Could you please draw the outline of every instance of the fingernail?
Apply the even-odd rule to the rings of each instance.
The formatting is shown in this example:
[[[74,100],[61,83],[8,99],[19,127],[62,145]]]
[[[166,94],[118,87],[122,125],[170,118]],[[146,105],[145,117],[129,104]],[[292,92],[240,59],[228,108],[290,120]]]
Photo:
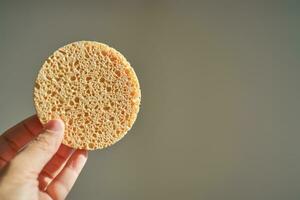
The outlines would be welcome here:
[[[88,151],[86,150],[79,150],[81,151],[83,156],[88,157]]]
[[[58,119],[56,120],[50,120],[47,124],[46,123],[44,127],[46,130],[50,130],[56,132],[64,131],[64,124],[62,120]]]

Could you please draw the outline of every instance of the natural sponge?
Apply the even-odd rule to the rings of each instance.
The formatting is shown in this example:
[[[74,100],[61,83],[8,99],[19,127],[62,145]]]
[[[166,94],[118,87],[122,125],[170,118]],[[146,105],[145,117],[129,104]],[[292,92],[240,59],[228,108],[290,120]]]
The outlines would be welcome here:
[[[63,120],[66,128],[63,143],[64,144],[74,148],[91,150],[104,148],[113,144],[122,138],[132,126],[137,116],[139,109],[141,94],[138,80],[133,69],[123,55],[114,49],[102,43],[87,41],[79,41],[67,45],[54,52],[45,62],[40,70],[35,83],[34,92],[34,101],[37,114],[41,122],[45,123],[51,119],[55,119],[59,118]]]

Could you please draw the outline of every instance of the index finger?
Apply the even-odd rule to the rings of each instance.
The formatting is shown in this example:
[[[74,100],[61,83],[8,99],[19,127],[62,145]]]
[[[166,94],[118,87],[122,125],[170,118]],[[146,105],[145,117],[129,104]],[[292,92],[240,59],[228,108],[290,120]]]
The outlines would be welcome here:
[[[9,129],[0,136],[0,169],[4,167],[17,153],[20,150],[29,142],[39,134],[43,128],[43,127],[36,115],[35,115],[26,119],[13,127]]]

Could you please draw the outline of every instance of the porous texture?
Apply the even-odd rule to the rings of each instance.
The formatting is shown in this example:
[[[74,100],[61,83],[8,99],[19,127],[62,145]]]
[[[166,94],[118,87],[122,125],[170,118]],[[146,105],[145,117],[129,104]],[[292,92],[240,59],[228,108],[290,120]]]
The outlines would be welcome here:
[[[67,45],[57,50],[46,60],[41,69],[36,80],[34,90],[34,102],[38,117],[42,123],[46,123],[52,119],[62,119],[65,123],[65,135],[62,143],[73,148],[91,150],[104,148],[113,144],[122,138],[132,126],[137,116],[141,97],[138,80],[133,69],[124,57],[116,50],[102,43],[86,41],[79,41]]]

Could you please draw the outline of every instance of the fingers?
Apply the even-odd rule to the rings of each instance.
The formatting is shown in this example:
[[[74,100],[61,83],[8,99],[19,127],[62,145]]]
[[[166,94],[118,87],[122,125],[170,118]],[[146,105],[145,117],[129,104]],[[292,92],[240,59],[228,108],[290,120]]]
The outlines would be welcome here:
[[[52,157],[55,154],[59,147],[63,138],[64,128],[64,123],[60,120],[51,120],[45,126],[45,130],[31,143],[11,161],[10,167],[12,171],[17,170],[18,174],[22,174],[28,175],[30,172],[31,177],[38,176],[38,175],[46,164]]]
[[[26,119],[8,130],[0,136],[0,169],[4,167],[16,154],[19,150],[23,148],[23,147],[40,133],[43,127],[42,126],[36,115],[35,115]]]
[[[49,184],[58,174],[63,168],[65,165],[67,161],[74,151],[75,150],[62,144],[56,153],[46,165],[41,172],[38,179],[39,181],[39,186],[40,190],[44,191]]]
[[[87,151],[85,150],[76,150],[70,158],[64,168],[59,174],[50,184],[47,189],[48,194],[54,199],[65,199],[65,198],[70,191],[85,164],[87,159]]]

